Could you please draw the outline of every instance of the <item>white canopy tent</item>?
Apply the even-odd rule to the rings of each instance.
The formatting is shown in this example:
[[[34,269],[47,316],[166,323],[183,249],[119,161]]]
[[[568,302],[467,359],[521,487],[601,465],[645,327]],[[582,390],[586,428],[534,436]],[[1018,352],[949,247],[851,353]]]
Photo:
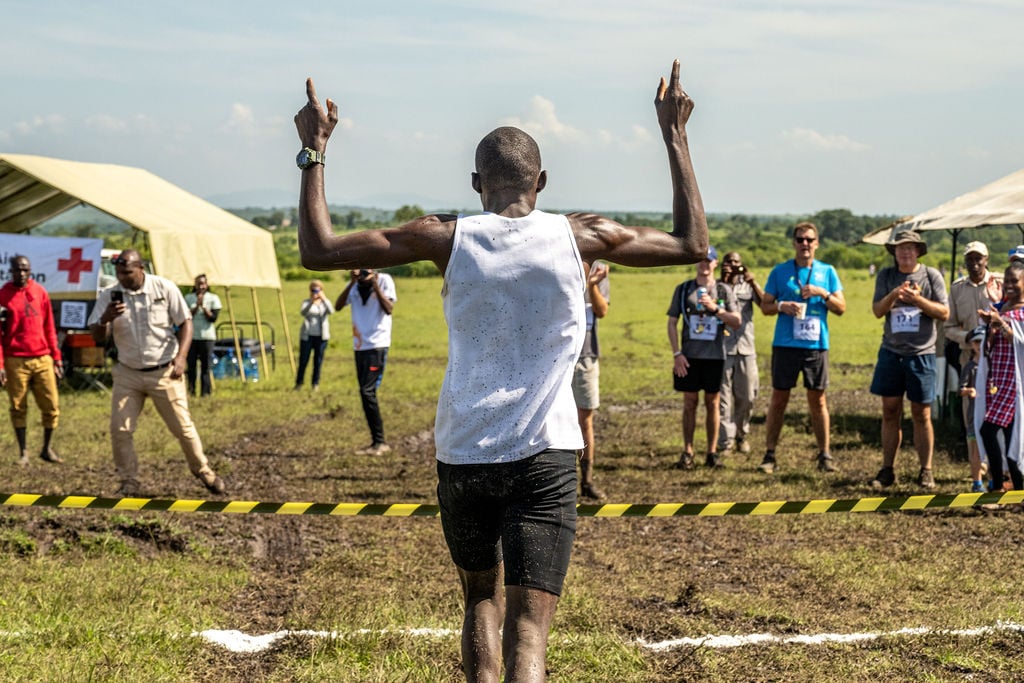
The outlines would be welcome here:
[[[30,155],[0,154],[0,233],[26,232],[55,216],[81,204],[88,204],[147,234],[154,271],[180,285],[191,284],[198,273],[206,273],[210,282],[227,287],[233,335],[240,356],[234,313],[230,308],[230,286],[250,287],[257,322],[255,326],[266,368],[265,345],[255,288],[276,289],[291,365],[295,368],[272,235],[264,230],[142,169],[108,164],[86,163]]]
[[[953,235],[953,251],[950,272],[956,273],[957,238],[961,230],[1001,226],[1017,226],[1024,236],[1024,168],[973,191],[957,197],[937,207],[869,233],[862,238],[863,242],[881,245],[886,243],[892,235],[910,229],[918,231],[947,230]]]

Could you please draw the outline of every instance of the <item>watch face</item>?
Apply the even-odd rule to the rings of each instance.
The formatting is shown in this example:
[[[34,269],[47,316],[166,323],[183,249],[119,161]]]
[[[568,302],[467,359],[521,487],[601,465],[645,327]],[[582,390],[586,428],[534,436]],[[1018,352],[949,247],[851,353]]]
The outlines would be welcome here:
[[[323,163],[323,155],[309,148],[303,148],[297,156],[296,161],[297,164],[300,169],[306,169],[316,163]]]

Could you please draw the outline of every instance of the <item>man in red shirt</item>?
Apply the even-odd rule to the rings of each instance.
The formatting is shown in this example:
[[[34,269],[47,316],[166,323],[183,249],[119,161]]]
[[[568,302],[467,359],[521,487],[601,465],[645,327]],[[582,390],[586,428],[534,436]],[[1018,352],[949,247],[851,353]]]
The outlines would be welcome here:
[[[0,310],[3,316],[0,328],[0,385],[6,388],[10,402],[10,413],[19,448],[19,464],[28,465],[26,441],[28,394],[30,389],[42,414],[44,439],[40,457],[46,462],[59,463],[63,461],[51,447],[52,435],[58,424],[59,410],[57,380],[63,376],[61,357],[49,296],[43,287],[30,278],[31,266],[28,257],[18,255],[11,258],[11,281],[0,287]]]

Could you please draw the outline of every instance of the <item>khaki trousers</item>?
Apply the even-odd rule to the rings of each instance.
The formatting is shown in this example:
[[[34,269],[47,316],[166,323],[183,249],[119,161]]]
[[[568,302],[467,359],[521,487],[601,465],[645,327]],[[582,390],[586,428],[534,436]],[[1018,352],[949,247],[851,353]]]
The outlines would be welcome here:
[[[755,354],[747,355],[732,354],[727,356],[724,369],[719,406],[721,424],[718,447],[720,452],[738,440],[747,440],[749,436],[752,409],[759,390],[759,380],[757,363]]]
[[[188,406],[185,378],[171,379],[172,366],[151,372],[138,371],[118,363],[112,370],[113,386],[110,428],[114,461],[121,482],[137,483],[138,471],[138,461],[133,438],[137,423],[147,397],[151,399],[157,411],[182,448],[191,472],[205,481],[213,478],[201,441],[191,417]]]
[[[54,429],[58,426],[59,410],[59,397],[53,359],[50,355],[30,358],[16,357],[4,357],[7,380],[6,389],[9,395],[11,420],[14,428],[18,429],[27,428],[28,394],[31,391],[42,414],[42,426],[46,429]]]

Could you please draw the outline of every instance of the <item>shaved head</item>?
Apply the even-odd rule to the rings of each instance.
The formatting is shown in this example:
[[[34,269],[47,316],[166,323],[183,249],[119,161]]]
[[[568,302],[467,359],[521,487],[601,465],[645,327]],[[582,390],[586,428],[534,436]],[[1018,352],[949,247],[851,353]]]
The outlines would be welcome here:
[[[480,141],[476,150],[475,161],[476,171],[479,175],[482,186],[492,191],[503,190],[528,190],[536,184],[541,170],[541,159],[538,145],[533,138],[523,131],[514,127],[500,127],[491,132]]]

